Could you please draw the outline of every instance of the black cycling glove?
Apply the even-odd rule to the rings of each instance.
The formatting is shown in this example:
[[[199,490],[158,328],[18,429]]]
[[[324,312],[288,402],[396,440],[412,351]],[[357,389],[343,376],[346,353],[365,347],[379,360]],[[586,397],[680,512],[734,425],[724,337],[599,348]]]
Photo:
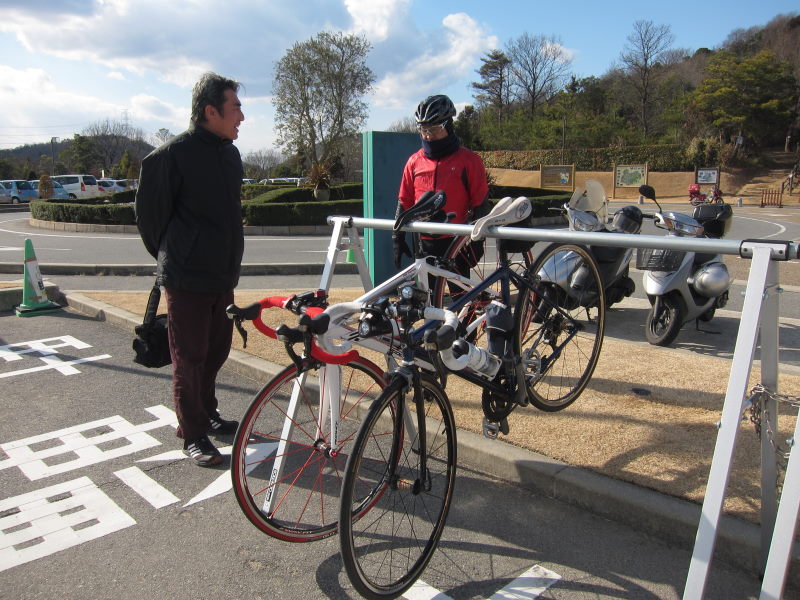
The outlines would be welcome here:
[[[400,269],[401,263],[401,259],[403,254],[413,258],[412,252],[406,241],[405,232],[401,231],[393,232],[392,236],[393,248],[394,264],[397,269]]]

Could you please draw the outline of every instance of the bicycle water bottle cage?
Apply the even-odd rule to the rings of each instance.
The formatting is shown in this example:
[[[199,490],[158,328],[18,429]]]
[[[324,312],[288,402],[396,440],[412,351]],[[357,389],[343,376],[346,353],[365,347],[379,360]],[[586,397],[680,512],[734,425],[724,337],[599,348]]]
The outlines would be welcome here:
[[[532,208],[529,200],[525,197],[519,197],[513,200],[509,197],[505,197],[498,202],[489,214],[481,218],[474,224],[473,229],[470,235],[473,241],[477,241],[484,238],[487,232],[489,227],[503,226],[519,222],[525,219],[530,215]]]
[[[414,221],[427,221],[431,220],[433,216],[442,211],[446,203],[446,194],[441,190],[436,192],[430,191],[423,194],[412,207],[404,211],[400,214],[395,222],[393,229],[396,232],[400,231],[405,224]]]

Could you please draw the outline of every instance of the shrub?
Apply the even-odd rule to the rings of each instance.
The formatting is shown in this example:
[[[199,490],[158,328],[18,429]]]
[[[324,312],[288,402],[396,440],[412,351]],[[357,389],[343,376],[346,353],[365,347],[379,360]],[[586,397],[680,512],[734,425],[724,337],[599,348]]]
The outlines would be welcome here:
[[[320,225],[327,225],[327,216],[334,215],[363,216],[363,200],[340,200],[338,201],[287,203],[272,202],[268,203],[248,203],[243,206],[243,215],[245,224],[250,225],[273,226]]]
[[[103,224],[135,224],[134,204],[104,203],[92,203],[84,201],[77,202],[38,200],[30,203],[31,218],[48,221]]]
[[[522,170],[539,170],[542,164],[549,165],[575,164],[576,171],[611,171],[614,164],[647,164],[650,171],[690,171],[695,168],[687,156],[684,147],[679,145],[648,145],[646,146],[618,146],[599,148],[548,149],[520,151],[478,151],[486,167]]]

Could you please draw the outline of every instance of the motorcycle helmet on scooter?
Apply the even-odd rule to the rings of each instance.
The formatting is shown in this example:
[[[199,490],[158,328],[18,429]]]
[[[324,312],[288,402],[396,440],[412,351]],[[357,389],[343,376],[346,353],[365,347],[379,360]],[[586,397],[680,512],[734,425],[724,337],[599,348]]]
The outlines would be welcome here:
[[[690,282],[698,293],[708,298],[712,298],[720,296],[729,288],[730,282],[730,276],[725,264],[720,262],[712,262],[701,266],[695,273]]]
[[[620,233],[635,234],[639,232],[641,228],[643,217],[641,210],[635,206],[627,206],[617,210],[614,214],[610,227],[611,231]]]

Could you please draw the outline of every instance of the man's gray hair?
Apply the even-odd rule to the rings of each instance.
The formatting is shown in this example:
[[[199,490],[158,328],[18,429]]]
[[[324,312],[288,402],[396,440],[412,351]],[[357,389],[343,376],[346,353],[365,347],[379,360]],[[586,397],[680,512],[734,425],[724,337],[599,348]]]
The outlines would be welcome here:
[[[238,92],[240,83],[232,79],[229,79],[212,72],[208,72],[203,75],[193,87],[192,100],[191,123],[198,124],[205,122],[205,107],[212,104],[222,115],[225,98],[224,92],[228,89]]]

